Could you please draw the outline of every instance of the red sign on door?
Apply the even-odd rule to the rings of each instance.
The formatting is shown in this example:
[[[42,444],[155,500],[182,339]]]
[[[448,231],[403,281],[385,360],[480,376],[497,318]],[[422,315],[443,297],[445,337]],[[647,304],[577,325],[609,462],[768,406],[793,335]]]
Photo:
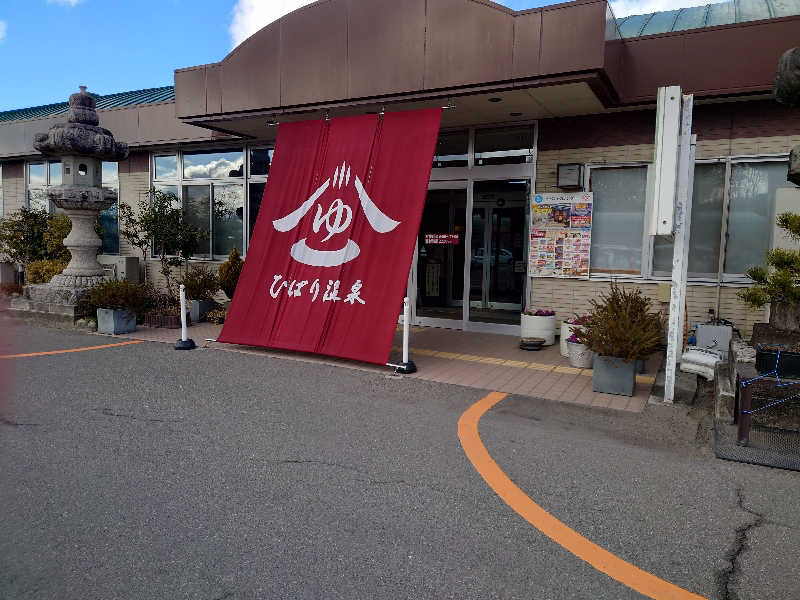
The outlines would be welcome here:
[[[239,283],[219,340],[225,342],[311,352],[383,364],[388,360],[398,315],[401,308],[422,213],[442,111],[433,109],[334,119],[281,124],[269,178]]]

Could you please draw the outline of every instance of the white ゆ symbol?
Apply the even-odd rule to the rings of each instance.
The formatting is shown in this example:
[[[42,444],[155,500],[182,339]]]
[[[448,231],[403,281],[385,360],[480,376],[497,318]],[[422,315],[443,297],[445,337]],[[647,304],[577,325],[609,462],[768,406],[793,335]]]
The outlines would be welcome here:
[[[355,259],[360,253],[360,248],[354,240],[348,239],[343,247],[337,250],[320,250],[309,248],[306,237],[293,244],[289,254],[297,261],[310,266],[330,267],[338,266]],[[328,179],[297,209],[285,217],[273,221],[273,226],[277,231],[286,232],[296,227],[302,219],[329,187],[340,190],[350,184],[351,169],[344,161],[341,166],[336,168],[333,177]],[[353,219],[352,209],[342,202],[341,198],[336,198],[323,215],[322,203],[318,205],[312,228],[316,234],[324,223],[328,234],[321,242],[325,242],[334,236],[347,230]],[[401,223],[390,218],[379,209],[369,197],[358,176],[354,176],[354,186],[358,195],[361,207],[371,227],[378,233],[389,233]]]

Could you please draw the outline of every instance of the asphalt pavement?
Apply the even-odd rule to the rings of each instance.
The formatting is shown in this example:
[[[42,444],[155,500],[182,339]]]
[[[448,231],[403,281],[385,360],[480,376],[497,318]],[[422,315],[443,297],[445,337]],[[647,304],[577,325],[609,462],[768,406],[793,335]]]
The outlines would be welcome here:
[[[7,376],[0,399],[0,599],[227,599],[322,598],[328,599],[421,598],[619,599],[643,597],[585,563],[536,530],[496,496],[467,458],[456,435],[459,416],[485,395],[484,391],[358,370],[215,349],[177,352],[168,344],[142,343],[74,353],[0,359]],[[508,396],[480,420],[480,437],[497,464],[535,502],[590,540],[646,571],[703,597],[733,600],[799,598],[800,474],[715,460],[709,436],[709,418],[704,408],[650,406],[638,415]],[[121,341],[100,336],[13,324],[0,331],[0,355],[85,347]]]

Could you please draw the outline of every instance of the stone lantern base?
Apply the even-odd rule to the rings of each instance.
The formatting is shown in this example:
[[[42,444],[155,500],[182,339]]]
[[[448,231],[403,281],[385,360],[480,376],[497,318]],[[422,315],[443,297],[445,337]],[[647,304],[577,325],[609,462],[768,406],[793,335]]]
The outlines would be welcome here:
[[[90,286],[73,287],[59,286],[51,283],[31,284],[24,286],[23,296],[12,299],[9,313],[13,316],[27,320],[71,327],[75,324],[76,320],[83,316],[80,306],[80,302],[87,294]],[[98,278],[101,282],[103,277]]]

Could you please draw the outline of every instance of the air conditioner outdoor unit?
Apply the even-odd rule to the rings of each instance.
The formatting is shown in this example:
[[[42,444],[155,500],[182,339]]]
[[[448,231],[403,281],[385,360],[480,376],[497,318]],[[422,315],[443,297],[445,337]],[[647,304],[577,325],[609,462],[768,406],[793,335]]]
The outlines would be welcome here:
[[[119,280],[124,279],[138,283],[140,282],[139,261],[137,257],[129,256],[104,255],[102,254],[97,256],[98,262],[102,265],[107,276],[113,279]]]

